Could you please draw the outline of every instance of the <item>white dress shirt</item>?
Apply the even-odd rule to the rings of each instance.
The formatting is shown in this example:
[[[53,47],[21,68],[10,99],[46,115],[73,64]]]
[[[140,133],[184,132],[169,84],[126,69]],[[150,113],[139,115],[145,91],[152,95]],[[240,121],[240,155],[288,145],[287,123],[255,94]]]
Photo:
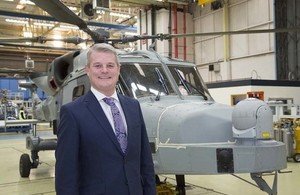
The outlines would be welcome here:
[[[114,132],[115,132],[115,128],[114,126],[112,114],[111,109],[111,107],[103,101],[103,98],[108,97],[106,96],[95,89],[96,88],[91,87],[91,90],[94,95],[95,95],[101,106],[108,120],[112,127]],[[121,116],[122,117],[126,132],[127,134],[127,125],[124,113],[118,98],[116,90],[112,96],[109,96],[114,99],[114,102],[118,108],[120,112]]]

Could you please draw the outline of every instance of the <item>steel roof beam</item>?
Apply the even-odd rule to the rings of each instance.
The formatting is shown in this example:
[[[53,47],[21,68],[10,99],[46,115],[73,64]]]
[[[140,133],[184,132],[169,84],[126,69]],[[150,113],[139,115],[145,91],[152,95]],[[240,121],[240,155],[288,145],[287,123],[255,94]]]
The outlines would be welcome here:
[[[12,12],[0,10],[0,15],[14,17],[24,18],[28,18],[32,19],[49,21],[56,22],[60,22],[54,18],[50,16],[45,16],[37,15],[22,13]],[[87,22],[87,25],[99,27],[104,28],[114,29],[132,31],[137,31],[137,29],[136,27],[120,25],[103,23],[95,22]]]

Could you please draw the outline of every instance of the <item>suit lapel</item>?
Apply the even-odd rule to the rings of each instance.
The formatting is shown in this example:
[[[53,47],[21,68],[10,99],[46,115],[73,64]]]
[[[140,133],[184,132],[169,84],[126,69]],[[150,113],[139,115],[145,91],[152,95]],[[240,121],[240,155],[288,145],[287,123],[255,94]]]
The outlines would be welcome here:
[[[94,95],[91,91],[89,91],[86,96],[84,100],[84,102],[87,108],[92,114],[96,119],[100,126],[99,127],[107,134],[109,138],[120,151],[122,153],[123,153],[112,128],[100,104]]]

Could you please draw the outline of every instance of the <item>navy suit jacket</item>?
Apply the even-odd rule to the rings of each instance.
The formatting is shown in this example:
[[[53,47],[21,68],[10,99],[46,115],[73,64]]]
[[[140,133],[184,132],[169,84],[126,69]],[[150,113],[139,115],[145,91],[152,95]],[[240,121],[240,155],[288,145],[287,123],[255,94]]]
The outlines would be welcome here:
[[[58,129],[58,141],[55,154],[56,158],[55,173],[55,186],[57,195],[155,195],[155,176],[153,162],[149,143],[144,121],[139,102],[136,100],[125,96],[119,95],[118,96],[126,118],[128,135],[128,141],[127,150],[125,154],[122,151],[113,130],[100,105],[93,93],[90,90],[87,94],[61,107],[60,114],[60,121]]]

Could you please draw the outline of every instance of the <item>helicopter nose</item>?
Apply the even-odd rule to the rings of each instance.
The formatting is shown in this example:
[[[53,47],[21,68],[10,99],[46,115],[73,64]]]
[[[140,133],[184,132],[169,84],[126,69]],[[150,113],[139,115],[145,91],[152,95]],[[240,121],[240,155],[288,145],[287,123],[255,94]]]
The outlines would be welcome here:
[[[207,143],[226,142],[233,139],[232,132],[232,122],[231,118],[232,112],[232,108],[215,103],[213,104],[185,103],[183,104],[179,104],[167,107],[162,111],[159,117],[157,132],[156,132],[159,138],[159,142],[164,143],[184,144],[189,143]]]

